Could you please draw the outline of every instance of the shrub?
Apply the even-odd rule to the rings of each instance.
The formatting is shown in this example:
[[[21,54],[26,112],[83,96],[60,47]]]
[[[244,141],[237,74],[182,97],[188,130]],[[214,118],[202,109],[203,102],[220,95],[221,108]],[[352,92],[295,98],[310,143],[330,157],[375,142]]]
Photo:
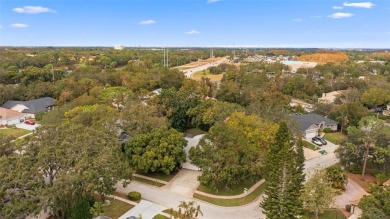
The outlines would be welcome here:
[[[345,207],[346,211],[350,213],[351,211],[351,205],[346,205]]]
[[[333,131],[329,128],[324,128],[323,132],[326,133],[331,133]]]
[[[388,178],[388,175],[384,173],[380,172],[380,173],[375,174],[376,181],[378,185],[382,185]]]
[[[140,200],[141,198],[141,193],[134,191],[130,192],[128,194],[128,199],[132,201],[136,201],[136,202]]]

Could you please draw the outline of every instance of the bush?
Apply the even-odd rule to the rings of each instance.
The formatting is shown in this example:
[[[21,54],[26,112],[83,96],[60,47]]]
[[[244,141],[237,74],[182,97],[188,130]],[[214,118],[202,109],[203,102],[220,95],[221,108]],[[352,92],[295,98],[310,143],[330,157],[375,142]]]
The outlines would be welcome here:
[[[387,181],[388,177],[388,175],[384,173],[380,172],[380,173],[375,174],[376,181],[378,185],[382,185],[383,183]]]
[[[141,193],[134,191],[130,192],[128,194],[128,199],[132,201],[140,201],[141,197]]]
[[[329,128],[324,128],[323,132],[326,133],[331,133],[333,131]]]
[[[345,207],[346,211],[350,213],[351,211],[351,205],[346,205]]]

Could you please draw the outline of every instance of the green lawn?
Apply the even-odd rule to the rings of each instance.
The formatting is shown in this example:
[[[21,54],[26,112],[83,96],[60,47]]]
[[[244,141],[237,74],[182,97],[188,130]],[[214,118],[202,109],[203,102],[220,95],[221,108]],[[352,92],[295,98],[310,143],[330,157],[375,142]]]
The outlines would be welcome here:
[[[231,199],[218,199],[205,196],[201,195],[195,193],[193,197],[216,205],[228,207],[238,206],[247,204],[252,202],[262,194],[265,188],[265,184],[267,183],[264,183],[261,185],[255,190],[247,196],[243,198]]]
[[[307,141],[303,141],[303,146],[310,149],[315,151],[321,149],[319,147]]]
[[[153,181],[139,177],[135,176],[133,176],[133,179],[136,181],[151,185],[155,186],[160,187],[164,186],[165,184],[159,182]]]
[[[110,205],[106,206],[103,207],[104,211],[102,215],[107,216],[113,219],[119,218],[121,216],[132,208],[134,207],[134,206],[124,202],[117,200],[109,200],[111,201]]]
[[[333,133],[329,133],[325,134],[324,139],[331,142],[335,144],[339,144],[345,140],[346,138],[346,137],[343,133],[339,132],[335,132]]]
[[[200,130],[202,129],[196,128],[191,128],[193,129],[189,129],[184,132],[184,133],[196,136],[197,135],[205,134],[205,131]]]
[[[16,138],[22,136],[31,132],[31,131],[23,129],[13,128],[9,128],[7,129],[0,129],[0,134],[8,135],[12,136]]]
[[[178,173],[176,172],[169,174],[171,175],[167,175],[165,174],[160,172],[154,173],[138,173],[137,171],[137,174],[149,177],[158,179],[164,181],[168,182]]]
[[[324,213],[319,215],[319,219],[346,219],[346,218],[343,214],[339,209],[328,209],[324,211]],[[307,212],[305,215],[306,217],[303,218],[308,218],[315,219],[315,216]]]
[[[158,214],[158,216],[157,214],[154,218],[153,216],[153,219],[169,219],[169,218],[163,215]]]
[[[196,189],[199,191],[207,193],[216,195],[229,196],[242,194],[244,192],[244,188],[250,189],[257,181],[246,180],[233,188],[229,188],[223,187],[224,186],[219,187],[217,191],[209,187],[202,185],[201,185]]]

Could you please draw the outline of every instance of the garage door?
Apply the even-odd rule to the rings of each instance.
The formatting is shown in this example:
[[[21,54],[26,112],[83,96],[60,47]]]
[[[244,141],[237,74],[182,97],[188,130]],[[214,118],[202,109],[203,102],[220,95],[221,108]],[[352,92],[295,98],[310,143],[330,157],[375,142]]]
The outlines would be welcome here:
[[[304,132],[306,133],[306,138],[309,139],[310,139],[316,136],[317,134],[317,130],[312,130]]]
[[[18,118],[14,119],[8,120],[7,124],[9,125],[13,125],[21,123],[20,122],[20,118]]]

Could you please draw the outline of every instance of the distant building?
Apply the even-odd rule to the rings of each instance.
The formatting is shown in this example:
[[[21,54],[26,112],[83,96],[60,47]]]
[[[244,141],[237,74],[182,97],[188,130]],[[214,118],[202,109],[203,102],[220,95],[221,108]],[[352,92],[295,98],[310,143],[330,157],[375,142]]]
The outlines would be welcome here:
[[[125,47],[121,45],[115,45],[114,48],[116,50],[123,50]]]
[[[318,98],[318,103],[323,104],[333,104],[336,98],[345,93],[347,91],[345,90],[338,90],[340,91],[335,91],[327,93],[323,93],[321,98]]]
[[[314,105],[312,104],[310,104],[301,100],[297,99],[291,99],[290,104],[290,106],[295,107],[299,105],[307,112],[312,112],[314,109]]]

